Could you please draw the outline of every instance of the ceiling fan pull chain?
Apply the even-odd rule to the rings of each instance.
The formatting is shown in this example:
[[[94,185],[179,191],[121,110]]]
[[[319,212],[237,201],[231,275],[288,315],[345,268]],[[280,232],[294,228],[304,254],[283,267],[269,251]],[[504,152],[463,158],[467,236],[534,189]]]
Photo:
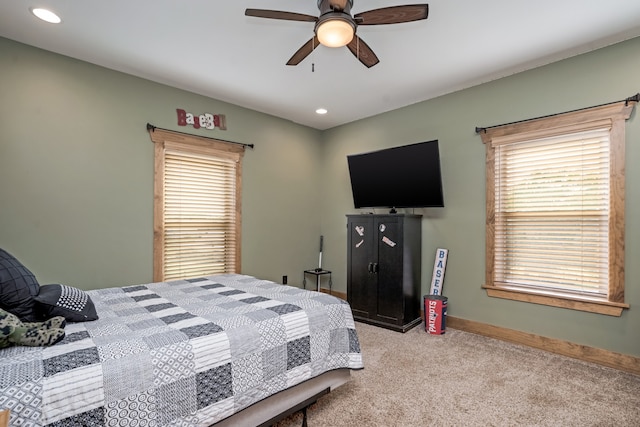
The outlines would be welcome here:
[[[314,38],[312,40],[312,73],[315,72],[315,61],[314,63],[315,55],[315,35]]]

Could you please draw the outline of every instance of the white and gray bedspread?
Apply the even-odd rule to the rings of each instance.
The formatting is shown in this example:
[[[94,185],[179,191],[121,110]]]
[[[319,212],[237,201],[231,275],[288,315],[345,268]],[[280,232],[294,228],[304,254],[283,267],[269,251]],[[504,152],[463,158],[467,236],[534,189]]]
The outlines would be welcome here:
[[[342,368],[359,369],[364,366],[349,304],[337,298],[244,275],[221,275],[197,279],[88,291],[100,317],[97,321],[67,324],[65,340],[48,348],[14,347],[0,350],[0,408],[10,408],[12,426],[209,426],[269,396],[331,370]]]

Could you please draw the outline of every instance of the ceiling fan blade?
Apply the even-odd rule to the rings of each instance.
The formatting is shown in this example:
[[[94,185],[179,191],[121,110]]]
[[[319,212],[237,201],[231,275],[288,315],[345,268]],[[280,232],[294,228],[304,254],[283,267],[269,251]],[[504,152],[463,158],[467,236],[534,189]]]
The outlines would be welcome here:
[[[245,9],[245,15],[255,17],[275,19],[282,20],[299,21],[310,22],[315,22],[319,19],[315,16],[297,13],[282,11],[271,10],[257,9]]]
[[[320,44],[317,36],[314,36],[297,51],[289,60],[286,65],[294,66],[299,64],[303,60]]]
[[[356,14],[354,17],[358,25],[378,25],[402,23],[426,19],[428,16],[429,9],[428,4],[416,4],[414,5],[410,5],[394,6],[372,10]]]
[[[378,63],[379,63],[379,59],[367,44],[360,38],[355,34],[354,37],[347,47],[358,60],[364,65],[368,68],[370,68]]]

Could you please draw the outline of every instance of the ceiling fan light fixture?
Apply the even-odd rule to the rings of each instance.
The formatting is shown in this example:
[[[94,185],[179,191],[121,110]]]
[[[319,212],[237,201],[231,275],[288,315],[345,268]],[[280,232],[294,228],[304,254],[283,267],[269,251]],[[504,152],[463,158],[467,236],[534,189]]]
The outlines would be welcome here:
[[[319,23],[316,29],[316,34],[320,43],[325,46],[330,47],[341,47],[345,46],[351,42],[355,33],[355,29],[352,23],[344,19],[338,18],[332,18]]]

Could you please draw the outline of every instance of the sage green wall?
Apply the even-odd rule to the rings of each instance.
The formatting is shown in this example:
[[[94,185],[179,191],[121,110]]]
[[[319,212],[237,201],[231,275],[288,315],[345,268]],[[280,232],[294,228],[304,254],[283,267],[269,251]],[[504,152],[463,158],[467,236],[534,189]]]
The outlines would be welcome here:
[[[148,122],[160,127],[228,140],[255,144],[255,149],[246,151],[243,164],[242,272],[278,281],[286,274],[292,283],[301,283],[302,270],[317,263],[317,242],[320,231],[319,202],[315,196],[319,190],[320,132],[267,115],[141,79],[0,38],[0,246],[12,253],[34,272],[41,283],[63,283],[87,289],[147,282],[152,281],[153,146],[145,127]],[[226,114],[228,131],[201,130],[177,126],[176,107],[195,113]]]
[[[423,294],[428,294],[436,248],[442,247],[450,250],[443,291],[449,300],[448,311],[450,315],[640,357],[640,269],[637,261],[640,257],[640,120],[637,109],[627,123],[626,174],[626,301],[632,306],[619,318],[487,297],[481,286],[484,280],[485,238],[485,149],[474,127],[496,125],[624,99],[640,91],[640,37],[600,50],[363,120],[324,132],[322,212],[322,229],[326,243],[326,265],[334,271],[335,288],[346,292],[346,214],[355,212],[350,191],[346,155],[415,142],[438,139],[440,144],[446,207],[442,209],[416,209],[423,217],[423,243],[422,284]]]
[[[640,91],[640,39],[630,40],[604,49],[323,132],[316,131],[274,117],[78,61],[0,38],[0,245],[21,259],[43,283],[60,282],[88,289],[152,281],[152,224],[153,152],[145,124],[229,140],[256,144],[255,150],[248,150],[244,158],[242,272],[275,281],[288,274],[290,283],[300,284],[302,270],[316,265],[318,235],[325,235],[323,266],[333,271],[334,290],[346,292],[346,214],[354,213],[346,163],[348,154],[433,139],[440,139],[446,205],[445,209],[416,209],[423,219],[423,293],[427,293],[436,247],[450,249],[444,287],[451,315],[640,357],[640,311],[640,270],[636,261],[640,256],[640,122],[635,111],[627,126],[626,249],[626,301],[632,306],[619,318],[490,298],[480,289],[484,276],[484,147],[474,129],[623,99]],[[228,131],[200,131],[176,126],[175,109],[226,114]]]

